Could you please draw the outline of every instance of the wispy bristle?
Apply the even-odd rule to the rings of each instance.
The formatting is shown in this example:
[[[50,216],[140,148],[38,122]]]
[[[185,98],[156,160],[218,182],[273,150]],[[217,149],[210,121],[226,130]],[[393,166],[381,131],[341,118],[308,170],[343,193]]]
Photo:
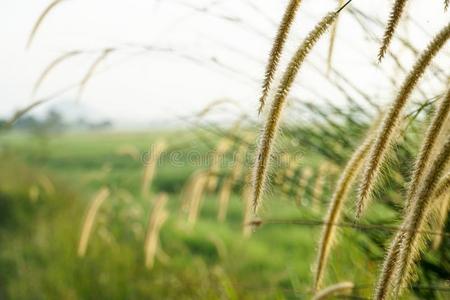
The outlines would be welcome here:
[[[97,57],[89,68],[87,72],[80,82],[77,95],[76,97],[77,101],[80,101],[82,95],[87,84],[96,70],[99,65],[115,50],[111,48],[106,48],[108,49],[103,50],[101,54]]]
[[[330,35],[330,41],[328,49],[327,64],[327,73],[328,75],[332,67],[332,59],[334,50],[335,40],[337,32],[338,21],[339,19],[338,17],[332,27]],[[340,7],[344,4],[344,0],[338,0],[338,6]]]
[[[49,64],[41,74],[37,80],[33,88],[32,92],[32,96],[34,96],[45,79],[53,69],[66,60],[83,52],[79,51],[70,51],[58,57]]]
[[[57,5],[61,3],[66,0],[56,0],[52,2],[51,2],[41,14],[35,23],[33,27],[27,42],[26,49],[30,48],[36,34],[42,23],[46,17]]]

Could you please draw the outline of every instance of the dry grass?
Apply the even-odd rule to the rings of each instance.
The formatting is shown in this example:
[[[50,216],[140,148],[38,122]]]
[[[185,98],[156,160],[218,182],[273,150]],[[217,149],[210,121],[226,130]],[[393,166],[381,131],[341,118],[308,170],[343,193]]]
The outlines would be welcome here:
[[[149,150],[148,154],[149,154],[148,160],[145,162],[146,166],[145,165],[144,173],[142,178],[141,191],[141,196],[148,197],[150,188],[152,182],[155,175],[157,165],[161,155],[165,150],[167,146],[166,142],[162,140],[155,142]]]
[[[110,193],[108,188],[104,187],[97,194],[92,201],[85,218],[82,229],[78,249],[78,256],[82,257],[85,256],[88,245],[89,240],[98,211],[103,202],[107,199]]]
[[[102,51],[100,55],[95,59],[82,79],[79,86],[76,98],[78,101],[82,99],[81,98],[87,84],[92,77],[96,70],[102,62],[108,58],[108,56],[116,49],[110,48],[106,48],[106,49]]]
[[[209,177],[207,173],[203,172],[198,172],[195,176],[192,181],[192,186],[190,189],[188,197],[189,199],[188,223],[191,227],[194,226],[197,220],[201,206],[204,192],[207,186],[208,180]]]
[[[218,173],[222,164],[224,160],[224,156],[230,148],[231,144],[231,140],[225,137],[219,141],[215,150],[212,154],[211,158],[211,162],[209,170],[209,176],[207,184],[207,191],[212,192],[216,190],[219,180]]]
[[[41,14],[38,18],[33,27],[28,39],[26,48],[30,48],[33,41],[37,32],[39,29],[42,23],[49,13],[57,6],[61,3],[65,1],[66,0],[55,0],[50,3]]]
[[[81,51],[75,50],[76,51],[72,51],[65,53],[54,60],[47,66],[36,81],[33,88],[32,92],[32,96],[36,95],[37,92],[44,81],[53,69],[55,68],[62,63],[70,58],[78,55],[82,53]]]
[[[162,226],[168,217],[168,213],[165,208],[168,198],[167,194],[161,193],[156,198],[154,201],[154,205],[149,218],[147,232],[146,236],[144,249],[145,253],[145,265],[147,269],[153,269],[155,257],[158,250],[159,244],[159,236],[160,230]]]
[[[244,162],[245,154],[247,149],[246,145],[242,144],[238,149],[235,154],[234,159],[234,164],[229,176],[225,179],[221,189],[219,193],[219,208],[217,217],[220,222],[224,222],[226,218],[228,206],[229,201],[232,190],[242,171]]]

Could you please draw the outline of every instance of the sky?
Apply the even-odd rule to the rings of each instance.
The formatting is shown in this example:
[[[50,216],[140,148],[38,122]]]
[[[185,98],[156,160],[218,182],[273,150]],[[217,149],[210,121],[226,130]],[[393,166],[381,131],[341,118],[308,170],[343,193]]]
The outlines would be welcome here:
[[[65,0],[51,11],[40,27],[30,48],[26,49],[27,40],[34,23],[51,0],[1,0],[0,6],[0,118],[6,118],[33,101],[53,94],[80,81],[105,48],[115,49],[98,67],[78,98],[78,88],[72,88],[32,112],[38,116],[55,105],[69,115],[83,114],[93,119],[109,119],[121,124],[167,124],[200,111],[211,102],[228,99],[236,104],[225,103],[211,115],[218,120],[236,117],[243,111],[255,117],[265,63],[287,0],[73,0]],[[387,103],[394,89],[385,76],[386,70],[396,75],[392,60],[387,59],[380,68],[374,67],[378,43],[368,39],[368,32],[364,33],[347,11],[343,11],[338,24],[337,39],[333,56],[333,66],[380,103]],[[398,32],[419,49],[423,49],[432,35],[448,22],[450,13],[443,10],[443,1],[416,0],[409,3],[408,11],[414,22],[403,22]],[[325,98],[344,105],[344,99],[318,71],[324,72],[329,40],[325,36],[315,48],[291,93],[292,96],[316,101]],[[326,13],[337,6],[336,0],[303,0],[282,59],[283,66],[307,33]],[[353,0],[351,5],[384,22],[388,17],[391,1]],[[71,57],[54,69],[46,78],[36,95],[32,95],[33,86],[45,68],[63,53],[82,49],[83,54]],[[395,42],[391,48],[400,54],[402,62],[409,68],[415,57]],[[371,33],[376,39],[382,35],[383,27],[369,24]]]

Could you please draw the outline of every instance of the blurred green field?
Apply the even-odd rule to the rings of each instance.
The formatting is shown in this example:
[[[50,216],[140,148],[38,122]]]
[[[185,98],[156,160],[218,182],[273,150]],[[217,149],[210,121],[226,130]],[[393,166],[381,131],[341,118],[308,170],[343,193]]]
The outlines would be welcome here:
[[[0,138],[1,164],[0,181],[0,299],[310,299],[311,271],[321,227],[301,226],[291,224],[265,225],[257,229],[249,239],[242,236],[243,207],[239,189],[235,189],[231,199],[229,213],[225,223],[219,223],[216,218],[218,205],[218,193],[209,193],[205,196],[199,220],[192,230],[188,228],[185,215],[180,209],[180,194],[190,175],[197,169],[208,167],[184,161],[175,166],[169,159],[160,161],[150,196],[146,199],[139,194],[144,164],[142,158],[152,143],[162,138],[168,142],[170,151],[178,151],[183,159],[190,153],[205,154],[217,142],[212,139],[200,142],[196,132],[173,131],[153,133],[71,133],[47,137],[19,133],[3,134]],[[366,260],[357,242],[365,237],[353,230],[345,229],[332,257],[326,283],[334,283],[346,280],[367,283],[359,288],[354,295],[368,296],[378,267],[373,261]],[[154,196],[160,192],[167,192],[169,196],[170,217],[161,230],[161,252],[157,256],[155,267],[148,271],[144,265],[144,241],[148,218]],[[266,202],[263,212],[263,218],[321,220],[324,211],[314,212],[305,207],[297,207],[292,200],[275,193]],[[84,258],[77,257],[77,248],[84,215],[93,196],[103,186],[108,186],[112,192],[101,208]]]

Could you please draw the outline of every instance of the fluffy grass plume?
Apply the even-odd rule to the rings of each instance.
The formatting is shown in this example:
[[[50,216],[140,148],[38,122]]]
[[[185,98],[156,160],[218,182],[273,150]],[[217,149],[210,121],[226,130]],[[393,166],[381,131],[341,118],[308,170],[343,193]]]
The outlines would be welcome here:
[[[218,143],[216,148],[212,155],[211,160],[211,162],[209,170],[209,176],[207,186],[207,190],[211,192],[215,190],[217,186],[219,179],[218,175],[217,175],[220,170],[221,163],[223,162],[224,155],[229,149],[231,145],[231,140],[225,137],[221,139]]]
[[[294,55],[289,64],[285,72],[278,88],[276,94],[265,123],[260,143],[257,152],[253,178],[253,197],[252,204],[254,213],[256,214],[260,205],[262,195],[263,195],[267,179],[268,167],[270,162],[270,158],[272,154],[274,141],[278,130],[281,114],[285,104],[287,96],[291,87],[302,64],[312,48],[335,20],[339,12],[331,12],[324,17],[307,36]]]
[[[158,141],[150,148],[148,160],[144,163],[146,163],[142,179],[141,190],[141,195],[145,197],[148,196],[151,183],[154,177],[159,158],[167,146],[165,141]]]
[[[437,199],[432,201],[437,204],[435,206],[437,217],[433,223],[433,227],[432,231],[440,232],[441,234],[436,235],[433,237],[432,246],[433,249],[438,249],[442,241],[444,230],[447,219],[450,206],[450,173],[447,173],[444,177],[439,183],[435,191],[434,196]]]
[[[427,130],[424,141],[421,148],[418,156],[416,160],[408,190],[407,197],[407,206],[410,202],[415,195],[419,186],[419,182],[426,170],[426,168],[430,163],[431,155],[435,147],[440,133],[450,112],[450,88],[446,94],[444,98],[440,104],[432,120],[430,125]]]
[[[387,26],[386,27],[382,41],[382,44],[379,50],[378,55],[378,61],[381,62],[387,51],[394,34],[407,3],[407,0],[396,0],[391,10]]]
[[[414,265],[424,244],[424,234],[422,233],[430,220],[436,218],[432,213],[433,200],[437,199],[433,196],[437,185],[445,168],[450,160],[450,134],[446,139],[445,143],[440,150],[419,190],[411,203],[411,206],[406,215],[402,227],[406,229],[402,241],[395,276],[394,286],[395,286],[396,295],[400,294],[403,289],[410,280]]]
[[[289,193],[293,186],[292,181],[295,175],[296,170],[300,164],[300,160],[295,156],[289,155],[286,156],[286,161],[281,163],[286,163],[285,164],[285,167],[281,167],[280,169],[284,169],[284,173],[279,184],[280,186],[281,184],[281,190],[286,193]],[[284,166],[283,164],[279,166]]]
[[[295,16],[301,2],[301,0],[290,0],[278,29],[278,31],[269,56],[269,60],[266,67],[265,76],[264,81],[262,87],[262,94],[260,98],[260,105],[258,111],[260,114],[264,107],[266,99],[270,90],[271,85],[273,81],[279,61],[291,27],[294,22]]]
[[[430,63],[432,59],[438,52],[450,37],[450,22],[436,35],[426,49],[420,55],[413,68],[404,81],[390,109],[386,115],[369,154],[365,167],[359,188],[356,210],[357,217],[360,217],[371,199],[375,188],[376,182],[380,175],[381,167],[385,160],[393,142],[395,136],[398,131],[401,115],[414,88]]]
[[[96,195],[92,201],[92,203],[89,208],[84,221],[80,238],[78,249],[78,257],[84,257],[86,252],[89,240],[95,220],[96,216],[101,205],[106,200],[110,193],[108,188],[103,187]]]
[[[314,300],[335,299],[332,297],[339,296],[337,295],[342,296],[349,295],[353,292],[354,284],[351,282],[342,282],[330,286],[316,293],[312,299],[313,300]]]
[[[154,206],[151,213],[148,223],[148,227],[144,246],[145,256],[145,265],[147,269],[152,269],[154,264],[155,257],[159,246],[159,236],[160,230],[162,226],[168,217],[168,213],[165,207],[168,198],[166,194],[162,193],[157,196],[154,202]]]
[[[337,228],[335,224],[339,222],[343,205],[348,196],[348,194],[363,164],[365,156],[369,150],[372,140],[370,138],[357,149],[347,164],[339,179],[331,200],[327,214],[324,220],[324,226],[319,245],[319,251],[314,273],[314,290],[316,291],[320,288],[331,248],[335,240]]]
[[[380,274],[377,282],[373,297],[374,300],[382,300],[386,299],[392,290],[392,283],[394,276],[397,261],[400,250],[400,244],[403,238],[404,231],[400,231],[396,233],[396,234],[389,247],[381,268]]]
[[[33,87],[32,94],[33,97],[37,92],[43,82],[53,69],[66,60],[74,56],[81,54],[83,52],[79,51],[75,50],[76,51],[72,51],[65,53],[54,60],[47,66],[36,81],[36,82]]]
[[[258,148],[254,167],[253,182],[253,197],[252,204],[254,213],[257,213],[266,184],[271,155],[273,150],[273,145],[277,134],[281,116],[285,103],[291,87],[304,61],[316,43],[335,21],[340,11],[353,0],[349,0],[341,7],[337,10],[329,13],[322,18],[310,32],[294,54],[284,73],[277,90],[263,129]]]
[[[197,220],[200,209],[204,191],[207,185],[208,179],[208,174],[203,172],[199,172],[195,177],[192,182],[192,187],[189,194],[189,202],[188,221],[189,226],[194,226]]]
[[[65,0],[54,0],[48,5],[38,18],[33,27],[28,39],[26,47],[28,49],[31,45],[39,28],[46,17],[54,8]]]
[[[235,154],[234,159],[234,164],[229,176],[225,180],[219,193],[219,207],[217,219],[221,222],[225,221],[227,213],[228,205],[230,197],[233,187],[235,183],[238,179],[243,168],[244,158],[245,153],[246,149],[246,145],[241,144]]]
[[[309,181],[313,174],[313,170],[309,167],[305,167],[302,171],[301,175],[299,177],[298,184],[296,192],[295,201],[297,206],[300,206],[302,202],[305,191]]]
[[[445,11],[447,11],[450,3],[450,0],[444,0],[444,7]]]
[[[328,174],[329,170],[330,170],[329,165],[327,162],[320,164],[318,171],[314,185],[313,189],[312,198],[312,208],[314,209],[318,209],[321,201],[324,189],[325,179]]]

